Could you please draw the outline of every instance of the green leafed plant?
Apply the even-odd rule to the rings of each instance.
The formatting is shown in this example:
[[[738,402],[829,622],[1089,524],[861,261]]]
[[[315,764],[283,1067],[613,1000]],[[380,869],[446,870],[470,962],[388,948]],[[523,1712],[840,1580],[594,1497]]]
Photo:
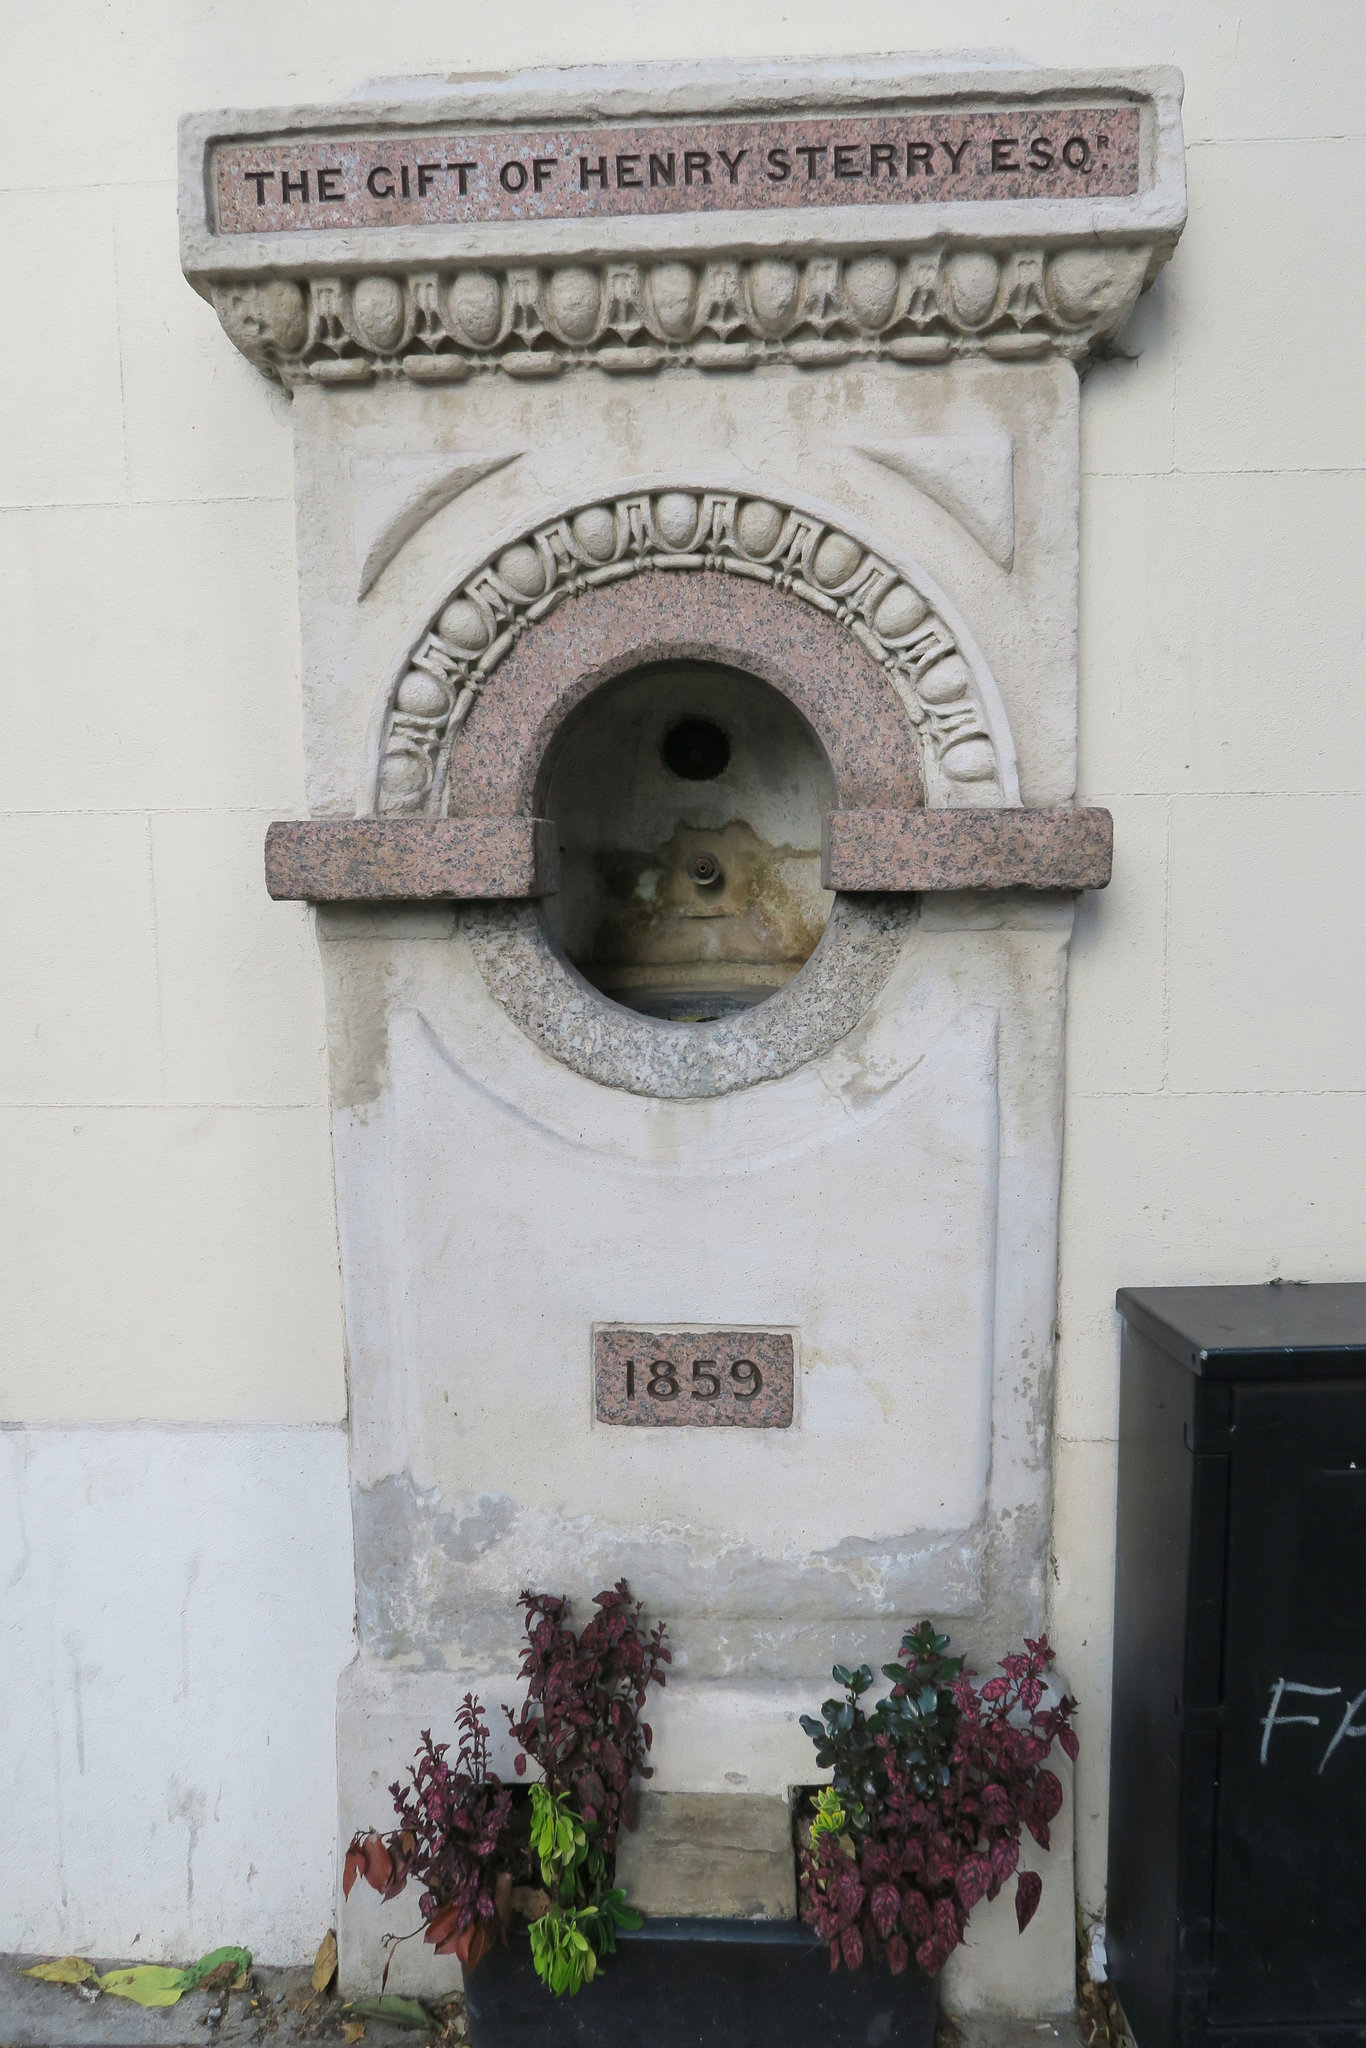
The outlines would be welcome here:
[[[816,1809],[810,1825],[810,1841],[813,1846],[821,1835],[828,1834],[837,1839],[846,1832],[849,1823],[847,1814],[838,1793],[832,1785],[819,1788],[816,1801]]]
[[[943,1655],[949,1641],[926,1620],[903,1637],[900,1661],[882,1666],[882,1674],[893,1682],[893,1691],[867,1713],[859,1702],[875,1683],[871,1666],[835,1666],[831,1675],[845,1690],[845,1698],[824,1701],[821,1720],[803,1715],[800,1724],[816,1745],[818,1768],[830,1770],[847,1816],[847,1831],[857,1839],[866,1834],[870,1815],[881,1811],[888,1792],[888,1743],[898,1764],[924,1798],[932,1796],[945,1784],[959,1714],[952,1686],[962,1675],[963,1659]]]
[[[583,1820],[570,1806],[568,1793],[554,1794],[544,1783],[530,1787],[531,1812],[530,1840],[551,1905],[528,1929],[535,1972],[552,1992],[573,1995],[595,1976],[598,1956],[615,1952],[617,1929],[640,1927],[642,1917],[626,1904],[624,1890],[608,1887],[606,1857],[598,1827]]]
[[[552,1993],[574,1995],[595,1976],[599,1956],[615,1952],[618,1929],[637,1930],[642,1924],[641,1916],[626,1904],[624,1891],[618,1887],[601,1893],[593,1904],[575,1908],[556,1906],[528,1927],[533,1965],[539,1978]]]
[[[553,1898],[572,1899],[576,1886],[576,1874],[585,1870],[589,1878],[603,1876],[604,1861],[600,1845],[590,1837],[588,1826],[570,1807],[567,1793],[554,1794],[543,1782],[530,1787],[531,1816],[530,1841],[540,1863],[542,1880]]]

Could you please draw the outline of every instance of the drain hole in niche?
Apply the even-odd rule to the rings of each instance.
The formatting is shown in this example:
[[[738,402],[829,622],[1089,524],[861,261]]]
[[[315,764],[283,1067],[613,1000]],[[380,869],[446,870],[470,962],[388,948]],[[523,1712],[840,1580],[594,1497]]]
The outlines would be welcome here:
[[[714,780],[726,770],[731,756],[730,740],[723,728],[707,718],[685,718],[671,727],[665,735],[661,751],[664,764],[676,777],[693,782]]]
[[[709,1021],[749,1009],[791,982],[819,943],[834,899],[820,884],[821,818],[834,801],[833,781],[823,748],[804,719],[778,690],[740,671],[694,662],[644,667],[596,691],[564,727],[548,760],[540,813],[556,822],[561,846],[561,888],[543,904],[543,915],[567,958],[603,995],[640,1013],[668,1021]]]

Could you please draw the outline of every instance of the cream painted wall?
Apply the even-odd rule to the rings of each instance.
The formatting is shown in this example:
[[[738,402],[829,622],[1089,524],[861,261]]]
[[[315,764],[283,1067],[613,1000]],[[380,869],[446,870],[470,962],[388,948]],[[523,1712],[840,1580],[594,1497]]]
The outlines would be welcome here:
[[[695,0],[687,9],[621,0],[524,0],[515,11],[335,1],[15,1],[0,14],[0,225],[7,301],[0,337],[0,604],[6,720],[0,779],[5,979],[0,989],[1,1417],[24,1421],[335,1422],[345,1402],[318,967],[305,911],[267,903],[259,877],[263,824],[302,804],[287,399],[250,371],[177,270],[173,177],[175,117],[187,108],[329,97],[368,75],[546,61],[944,47],[946,14],[928,0]],[[1095,369],[1083,395],[1082,795],[1117,814],[1115,886],[1082,910],[1072,972],[1057,1475],[1056,1638],[1085,1708],[1078,1802],[1083,1896],[1101,1899],[1118,1283],[1366,1276],[1360,1162],[1366,1126],[1362,905],[1366,693],[1361,690],[1366,424],[1358,364],[1366,291],[1355,256],[1365,156],[1366,13],[1351,0],[1085,4],[1076,0],[964,0],[952,13],[953,46],[1069,64],[1175,61],[1187,72],[1191,223],[1176,259],[1123,342],[1136,358]]]

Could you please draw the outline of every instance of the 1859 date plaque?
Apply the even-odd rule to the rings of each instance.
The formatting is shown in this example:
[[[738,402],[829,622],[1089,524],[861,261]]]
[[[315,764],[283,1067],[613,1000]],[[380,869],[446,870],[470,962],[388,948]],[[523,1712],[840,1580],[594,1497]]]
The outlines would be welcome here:
[[[795,1344],[791,1335],[770,1330],[705,1328],[657,1330],[617,1326],[595,1328],[593,1339],[595,1414],[598,1422],[612,1425],[788,1428],[793,1421]]]

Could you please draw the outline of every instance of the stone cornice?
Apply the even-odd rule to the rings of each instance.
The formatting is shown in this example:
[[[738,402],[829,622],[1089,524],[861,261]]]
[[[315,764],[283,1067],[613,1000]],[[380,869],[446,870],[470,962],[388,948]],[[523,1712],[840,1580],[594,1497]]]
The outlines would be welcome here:
[[[678,65],[522,74],[505,80],[391,85],[332,106],[187,116],[181,135],[181,241],[185,274],[215,306],[230,338],[262,371],[286,383],[354,384],[377,377],[439,383],[491,372],[542,378],[582,364],[626,375],[684,363],[715,371],[775,361],[811,368],[871,357],[916,365],[974,353],[1013,361],[1056,353],[1078,360],[1117,329],[1173,248],[1186,216],[1178,73],[1167,71],[1068,73],[985,64],[937,71],[904,58],[804,65]],[[1138,125],[1137,189],[1100,195],[1079,179],[1047,196],[952,196],[874,204],[742,205],[673,212],[596,212],[591,217],[471,218],[220,232],[212,175],[217,153],[247,143],[274,150],[364,137],[400,151],[406,138],[442,133],[493,138],[531,125],[805,117],[827,121],[972,116],[1003,108],[1060,121],[1080,108],[1121,110]]]

